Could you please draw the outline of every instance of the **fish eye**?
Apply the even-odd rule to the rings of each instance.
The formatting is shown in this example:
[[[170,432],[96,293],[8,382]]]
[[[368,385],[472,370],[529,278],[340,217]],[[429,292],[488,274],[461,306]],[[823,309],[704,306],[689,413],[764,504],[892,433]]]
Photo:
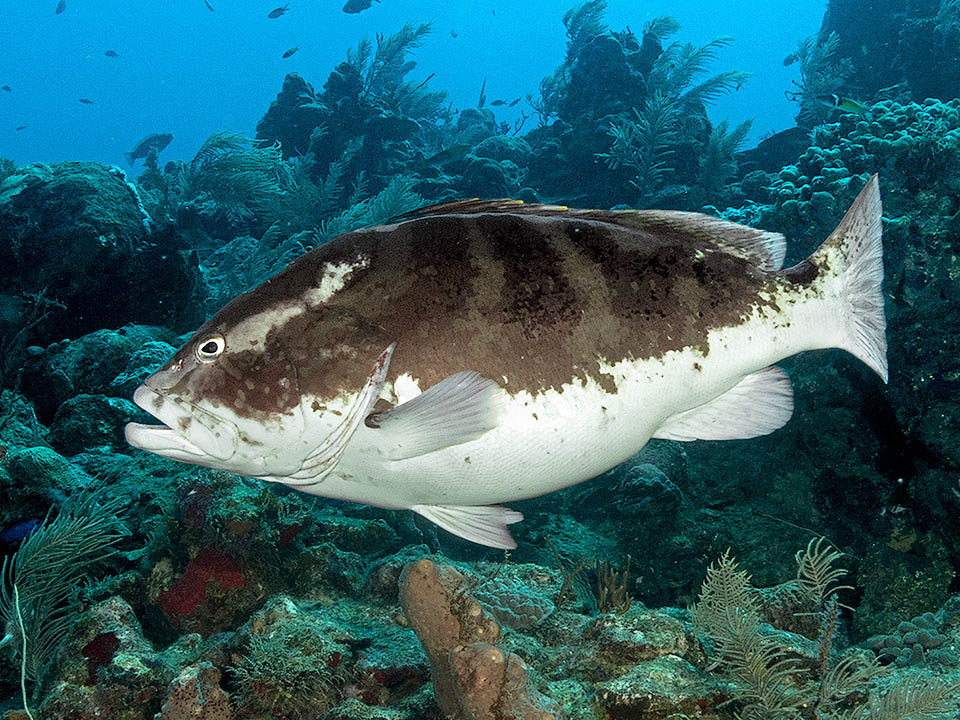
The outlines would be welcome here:
[[[226,344],[224,337],[221,335],[213,335],[201,341],[197,346],[195,354],[198,361],[202,363],[209,363],[214,361],[221,355],[225,348]]]

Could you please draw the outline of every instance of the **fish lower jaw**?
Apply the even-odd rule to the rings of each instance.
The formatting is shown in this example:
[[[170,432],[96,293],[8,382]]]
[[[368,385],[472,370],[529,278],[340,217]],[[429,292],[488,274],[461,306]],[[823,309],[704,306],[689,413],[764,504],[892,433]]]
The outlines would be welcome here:
[[[181,435],[165,425],[150,425],[141,423],[131,422],[126,425],[124,433],[127,443],[133,447],[177,460],[194,461],[208,457],[203,451]]]

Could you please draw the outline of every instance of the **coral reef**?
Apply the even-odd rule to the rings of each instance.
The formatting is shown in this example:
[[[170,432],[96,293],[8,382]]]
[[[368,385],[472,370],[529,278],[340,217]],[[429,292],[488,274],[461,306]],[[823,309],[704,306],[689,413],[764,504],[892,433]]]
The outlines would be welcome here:
[[[52,165],[27,165],[6,176],[0,188],[0,280],[7,294],[18,299],[13,312],[0,315],[0,372],[8,373],[23,360],[23,351],[29,344],[42,344],[91,331],[137,322],[174,326],[198,321],[193,292],[197,277],[195,257],[179,252],[176,235],[164,228],[151,232],[144,226],[141,201],[127,180],[103,166],[91,163],[60,163]],[[11,347],[17,328],[26,330]]]
[[[637,33],[606,26],[603,0],[591,0],[567,11],[565,59],[526,102],[540,121],[532,130],[486,99],[456,112],[430,84],[410,81],[416,47],[429,40],[429,26],[413,24],[357,45],[323,82],[289,74],[252,137],[214,132],[190,160],[161,166],[153,153],[135,184],[115,168],[85,163],[0,167],[0,542],[7,559],[0,609],[11,657],[0,676],[6,694],[46,719],[298,718],[400,720],[544,718],[651,720],[685,717],[928,720],[955,713],[960,635],[960,541],[950,520],[960,512],[960,381],[957,312],[960,235],[960,104],[955,56],[959,3],[831,1],[821,32],[797,47],[799,124],[739,154],[748,127],[708,119],[706,109],[717,94],[736,91],[745,74],[710,69],[729,38],[676,43],[677,21],[654,17]],[[278,487],[130,451],[122,440],[123,423],[146,418],[129,396],[210,312],[338,233],[381,222],[431,202],[476,195],[602,207],[649,206],[706,212],[789,236],[789,263],[802,260],[831,230],[871,174],[881,174],[891,383],[885,387],[839,355],[785,361],[795,389],[795,418],[774,436],[740,444],[652,442],[640,453],[593,482],[515,504],[526,515],[509,558],[478,550],[405,513],[310,497]],[[833,92],[860,102],[841,109],[817,99]],[[73,545],[55,546],[65,527],[77,532]],[[121,505],[128,534],[111,523]],[[811,528],[832,538],[809,543]]]

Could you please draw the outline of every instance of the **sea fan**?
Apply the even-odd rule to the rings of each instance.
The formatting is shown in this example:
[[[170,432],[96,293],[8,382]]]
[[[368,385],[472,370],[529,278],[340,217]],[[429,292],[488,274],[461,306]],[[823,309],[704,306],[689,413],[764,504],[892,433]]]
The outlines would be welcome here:
[[[846,569],[833,567],[833,563],[844,555],[825,543],[825,539],[821,537],[810,541],[805,550],[797,553],[796,558],[798,567],[797,582],[810,600],[819,607],[828,598],[842,590],[853,590],[851,586],[837,584],[847,573]]]
[[[716,58],[718,50],[732,43],[732,38],[723,36],[716,38],[701,46],[685,43],[675,42],[668,45],[658,57],[651,70],[648,80],[649,87],[667,96],[681,98],[683,104],[689,107],[701,104],[709,104],[721,95],[738,89],[751,74],[738,70],[725,71],[710,77],[694,86],[690,87],[695,78],[707,72],[709,66]]]
[[[849,58],[836,58],[839,45],[839,36],[834,31],[825,37],[811,36],[800,41],[794,54],[800,65],[801,82],[797,84],[800,91],[787,93],[787,98],[800,103],[800,111],[797,118],[799,124],[808,127],[812,127],[829,119],[832,110],[819,102],[818,97],[841,93],[846,82],[853,72],[853,66]]]
[[[729,131],[729,122],[725,120],[713,127],[700,161],[699,185],[710,195],[714,195],[722,191],[730,177],[736,173],[737,166],[735,158],[735,153],[745,140],[751,126],[751,121],[747,120]]]
[[[216,132],[207,139],[185,170],[183,178],[183,201],[207,198],[212,200],[217,209],[233,217],[248,218],[269,208],[281,190],[280,179],[285,167],[281,155],[279,142],[268,147],[255,147],[253,140],[232,132]]]
[[[107,498],[103,490],[81,491],[66,500],[53,520],[47,519],[24,541],[14,555],[5,559],[0,570],[0,614],[6,633],[0,645],[11,643],[20,654],[25,678],[36,682],[76,619],[76,593],[87,570],[111,555],[115,546],[128,532],[117,517],[124,502],[119,498]]]
[[[675,99],[658,92],[645,102],[642,112],[634,110],[634,118],[614,121],[606,131],[612,141],[608,152],[596,154],[598,158],[603,159],[612,171],[623,167],[629,169],[634,176],[629,182],[641,193],[636,205],[641,207],[655,196],[670,171],[669,161],[677,140],[677,124],[680,118],[680,107]]]
[[[572,63],[587,44],[595,38],[607,32],[609,28],[602,19],[607,7],[607,0],[589,0],[576,7],[570,9],[563,15],[563,21],[568,39],[566,61],[568,65]]]

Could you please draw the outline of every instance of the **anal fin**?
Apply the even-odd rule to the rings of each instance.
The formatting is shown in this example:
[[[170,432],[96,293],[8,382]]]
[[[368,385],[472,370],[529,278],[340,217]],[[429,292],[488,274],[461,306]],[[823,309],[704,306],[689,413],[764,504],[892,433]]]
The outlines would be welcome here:
[[[783,370],[770,366],[745,377],[734,387],[706,404],[679,413],[667,419],[652,437],[680,441],[746,439],[769,434],[786,424],[793,412],[793,393],[789,378]]]
[[[517,547],[506,525],[521,521],[523,517],[522,513],[499,506],[454,506],[432,505],[415,505],[409,508],[453,534],[475,543],[491,547],[505,549],[513,549]]]

